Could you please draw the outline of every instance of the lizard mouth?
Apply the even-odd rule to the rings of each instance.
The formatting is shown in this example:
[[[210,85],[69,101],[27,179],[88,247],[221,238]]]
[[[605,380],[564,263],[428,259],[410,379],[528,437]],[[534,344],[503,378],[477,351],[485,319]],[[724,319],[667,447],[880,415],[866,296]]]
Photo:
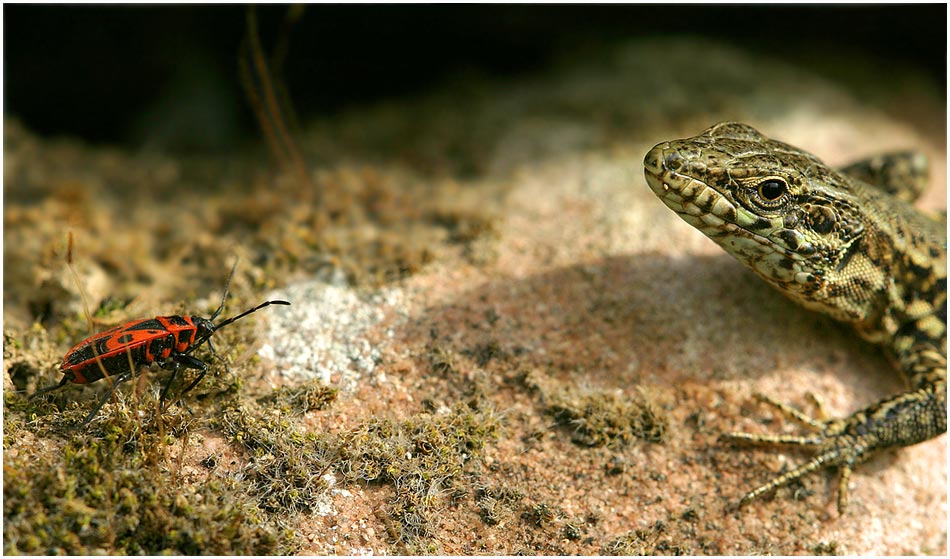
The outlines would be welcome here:
[[[708,235],[713,236],[721,235],[725,230],[734,235],[741,230],[750,235],[760,236],[742,226],[736,203],[732,201],[723,193],[702,181],[688,175],[680,173],[675,170],[689,166],[687,160],[672,150],[669,143],[663,143],[654,147],[644,158],[645,176],[648,184],[655,194],[671,209]]]
[[[773,234],[784,229],[782,224],[749,212],[729,194],[695,177],[680,171],[698,171],[699,163],[692,162],[678,153],[669,142],[658,144],[644,157],[644,167],[647,183],[661,201],[688,223],[722,246],[728,251],[740,257],[756,270],[760,267],[756,263],[780,259],[789,259],[799,262],[806,260],[804,253],[791,249]]]

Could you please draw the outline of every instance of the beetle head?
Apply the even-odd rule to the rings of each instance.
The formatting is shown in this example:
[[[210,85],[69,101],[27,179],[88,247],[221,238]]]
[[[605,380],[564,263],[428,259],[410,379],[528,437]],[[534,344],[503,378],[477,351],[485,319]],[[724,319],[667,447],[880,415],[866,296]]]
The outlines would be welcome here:
[[[191,318],[196,328],[196,334],[195,339],[198,340],[208,338],[215,330],[215,324],[209,319],[198,316],[192,316]]]

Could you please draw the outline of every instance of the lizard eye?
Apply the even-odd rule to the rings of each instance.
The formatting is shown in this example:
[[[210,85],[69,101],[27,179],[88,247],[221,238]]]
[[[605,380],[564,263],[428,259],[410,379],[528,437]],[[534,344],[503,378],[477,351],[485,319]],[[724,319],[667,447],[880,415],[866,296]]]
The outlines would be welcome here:
[[[757,192],[760,198],[766,202],[776,202],[786,194],[788,190],[787,185],[782,181],[778,179],[768,179],[759,184],[757,188]]]

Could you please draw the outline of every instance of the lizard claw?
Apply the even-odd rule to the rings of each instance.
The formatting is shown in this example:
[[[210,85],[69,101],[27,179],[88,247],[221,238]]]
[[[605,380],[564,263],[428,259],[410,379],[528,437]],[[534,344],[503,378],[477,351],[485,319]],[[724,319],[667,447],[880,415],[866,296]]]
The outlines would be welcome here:
[[[747,493],[740,500],[736,508],[741,508],[756,499],[777,489],[785,486],[813,472],[829,467],[839,467],[841,475],[838,487],[837,507],[839,514],[843,514],[848,502],[848,484],[854,466],[867,458],[865,450],[870,444],[855,434],[859,430],[862,414],[856,414],[844,420],[817,420],[797,409],[762,395],[755,395],[758,399],[776,408],[785,415],[798,421],[817,432],[811,436],[789,435],[767,435],[743,432],[733,432],[725,433],[720,436],[720,442],[728,442],[758,445],[781,445],[814,448],[817,453],[809,462],[779,476]]]

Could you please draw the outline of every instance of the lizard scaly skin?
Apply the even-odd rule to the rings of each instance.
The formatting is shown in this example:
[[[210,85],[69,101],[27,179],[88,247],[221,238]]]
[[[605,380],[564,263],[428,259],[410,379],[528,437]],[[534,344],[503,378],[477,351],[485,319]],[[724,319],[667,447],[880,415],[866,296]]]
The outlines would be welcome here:
[[[744,495],[739,506],[814,471],[834,465],[841,470],[837,506],[841,513],[847,504],[847,483],[853,468],[881,449],[912,445],[946,433],[946,231],[944,225],[915,210],[907,201],[914,197],[912,186],[897,188],[893,183],[902,176],[920,179],[925,162],[906,153],[895,166],[880,158],[835,171],[807,152],[772,139],[741,123],[721,123],[692,138],[659,143],[643,159],[648,185],[665,204],[788,297],[802,305],[853,325],[861,337],[881,345],[908,381],[909,390],[866,407],[842,419],[818,420],[769,399],[764,399],[815,430],[812,436],[767,436],[744,433],[726,433],[725,440],[798,445],[814,448],[815,455],[809,462]]]

